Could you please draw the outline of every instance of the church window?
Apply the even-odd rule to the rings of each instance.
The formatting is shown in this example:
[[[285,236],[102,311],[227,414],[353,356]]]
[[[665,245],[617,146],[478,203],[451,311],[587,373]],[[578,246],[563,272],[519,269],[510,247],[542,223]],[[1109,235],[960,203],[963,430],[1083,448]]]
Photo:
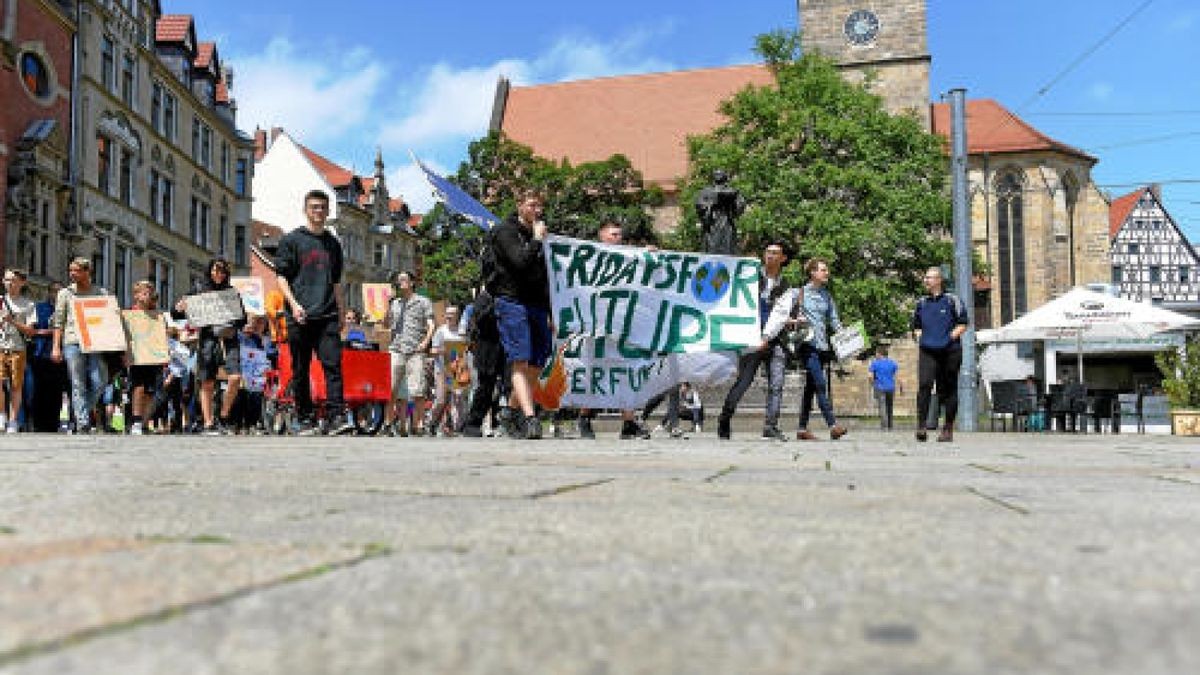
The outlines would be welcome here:
[[[1001,323],[1006,324],[1026,313],[1027,309],[1026,267],[1024,233],[1024,215],[1023,188],[1017,173],[1010,172],[1001,177],[998,183],[998,227],[999,242],[998,249]]]
[[[20,63],[21,78],[27,90],[35,97],[41,99],[49,96],[49,81],[48,70],[45,64],[38,55],[28,52],[22,55]]]

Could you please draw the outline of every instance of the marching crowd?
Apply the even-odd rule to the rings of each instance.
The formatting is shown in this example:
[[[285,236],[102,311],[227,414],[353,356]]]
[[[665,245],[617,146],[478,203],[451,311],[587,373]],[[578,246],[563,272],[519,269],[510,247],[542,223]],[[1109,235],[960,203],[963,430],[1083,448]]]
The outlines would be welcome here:
[[[0,425],[9,433],[35,431],[221,434],[262,431],[266,420],[263,375],[243,355],[260,354],[275,368],[282,344],[287,346],[291,372],[289,400],[294,402],[294,434],[350,434],[364,427],[344,402],[343,349],[372,349],[379,329],[363,325],[361,313],[347,307],[342,291],[342,247],[326,226],[330,197],[318,190],[304,197],[305,224],[282,237],[274,260],[279,292],[264,314],[192,330],[186,323],[189,295],[162,309],[152,279],[134,283],[132,308],[162,317],[167,336],[166,364],[136,365],[129,354],[84,350],[74,300],[111,295],[92,280],[91,260],[76,257],[68,266],[69,285],[53,285],[47,298],[34,303],[25,291],[27,276],[21,269],[6,269],[0,320]],[[526,439],[542,438],[544,417],[534,402],[534,387],[553,348],[550,294],[542,243],[549,230],[542,219],[543,197],[531,191],[520,195],[516,213],[489,231],[480,261],[482,277],[474,301],[461,312],[448,305],[438,327],[432,302],[417,292],[414,272],[402,270],[392,278],[394,294],[382,323],[391,371],[392,396],[366,427],[394,436],[434,434],[478,437],[493,433]],[[797,364],[804,374],[796,439],[817,439],[809,424],[814,402],[833,441],[848,433],[835,417],[827,380],[832,333],[843,329],[826,260],[814,259],[805,262],[806,284],[792,288],[781,274],[793,250],[787,241],[773,240],[763,249],[759,292],[760,343],[739,354],[736,377],[717,416],[717,437],[728,440],[738,405],[760,371],[765,372],[767,391],[762,438],[787,440],[779,425],[787,364]],[[920,335],[917,439],[924,441],[934,389],[945,418],[937,440],[952,441],[957,404],[957,377],[967,317],[960,300],[945,291],[940,269],[931,267],[924,276],[926,293],[913,312],[912,327]],[[694,430],[703,430],[704,410],[697,391],[683,381],[650,401],[642,411],[620,410],[622,439],[648,438],[651,434],[642,421],[666,400],[662,431],[680,436],[679,420],[690,419]],[[882,348],[869,368],[884,428],[890,429],[897,367]],[[201,293],[230,289],[230,263],[220,258],[210,261]],[[593,439],[595,410],[555,411],[554,428],[567,416],[577,418],[580,437]],[[324,372],[324,400],[314,400],[308,371],[315,356]],[[605,222],[596,237],[606,244],[625,244],[619,223]]]

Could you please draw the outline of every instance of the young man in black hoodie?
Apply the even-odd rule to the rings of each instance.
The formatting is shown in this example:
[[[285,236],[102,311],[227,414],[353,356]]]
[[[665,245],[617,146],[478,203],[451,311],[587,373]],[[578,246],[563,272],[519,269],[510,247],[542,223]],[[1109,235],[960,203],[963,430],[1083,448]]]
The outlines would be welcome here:
[[[279,288],[285,299],[288,342],[292,361],[292,378],[300,435],[317,433],[309,377],[309,368],[314,351],[322,366],[326,385],[326,410],[332,434],[352,433],[356,429],[344,413],[342,371],[341,334],[345,313],[341,284],[343,254],[341,244],[325,227],[329,209],[329,196],[319,189],[306,193],[304,201],[305,226],[291,231],[280,240],[275,261]]]
[[[550,297],[542,243],[549,229],[542,219],[544,200],[537,192],[527,191],[519,195],[516,214],[494,229],[491,234],[496,264],[496,274],[489,290],[494,297],[499,332],[506,359],[511,366],[512,396],[514,405],[524,416],[524,438],[541,439],[541,427],[534,408],[532,392],[540,371],[551,353],[552,341],[549,323]]]

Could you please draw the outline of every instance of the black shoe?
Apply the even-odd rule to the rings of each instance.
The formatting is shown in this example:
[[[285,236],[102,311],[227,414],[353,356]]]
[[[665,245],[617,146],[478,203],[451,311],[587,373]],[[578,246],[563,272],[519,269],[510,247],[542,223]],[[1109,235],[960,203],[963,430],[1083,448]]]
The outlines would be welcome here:
[[[718,439],[725,440],[729,440],[731,437],[731,428],[730,419],[725,417],[720,417],[718,420],[717,433]]]
[[[524,438],[530,440],[542,439],[542,426],[540,418],[536,415],[526,416],[524,423]]]
[[[923,429],[920,429],[915,432],[915,437],[917,441],[922,442],[927,441],[928,435],[927,431]]]
[[[620,439],[625,440],[641,439],[646,440],[651,438],[651,433],[635,421],[624,421],[620,433]]]
[[[776,427],[765,427],[762,432],[762,438],[765,440],[772,440],[780,442],[787,442],[787,437]]]
[[[592,421],[590,417],[580,417],[578,421],[578,427],[581,440],[582,439],[594,440],[596,436],[592,425]]]

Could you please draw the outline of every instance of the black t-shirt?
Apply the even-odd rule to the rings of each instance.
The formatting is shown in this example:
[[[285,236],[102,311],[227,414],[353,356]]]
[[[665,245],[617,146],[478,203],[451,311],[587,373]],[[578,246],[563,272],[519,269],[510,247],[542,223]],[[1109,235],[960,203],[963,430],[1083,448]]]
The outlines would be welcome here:
[[[287,233],[280,241],[275,259],[276,273],[286,279],[297,302],[311,318],[321,318],[336,317],[338,309],[334,293],[334,285],[340,283],[343,269],[343,256],[341,244],[328,230],[319,235],[313,234],[305,226]]]

